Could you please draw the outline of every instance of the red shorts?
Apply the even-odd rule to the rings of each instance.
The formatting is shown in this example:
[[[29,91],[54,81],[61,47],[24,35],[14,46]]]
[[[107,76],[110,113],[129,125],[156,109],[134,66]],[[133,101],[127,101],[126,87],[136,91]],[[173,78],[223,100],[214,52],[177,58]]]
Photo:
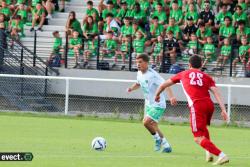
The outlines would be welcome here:
[[[201,101],[196,101],[190,109],[190,123],[194,137],[206,136],[207,130],[207,125],[210,125],[210,121],[211,121],[214,110],[214,105],[212,101],[210,100],[199,100]]]

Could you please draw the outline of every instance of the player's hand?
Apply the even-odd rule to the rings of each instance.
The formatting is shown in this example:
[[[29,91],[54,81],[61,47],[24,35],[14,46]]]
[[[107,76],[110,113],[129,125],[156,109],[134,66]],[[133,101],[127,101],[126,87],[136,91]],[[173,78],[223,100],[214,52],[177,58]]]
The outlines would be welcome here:
[[[221,113],[221,115],[223,119],[223,120],[228,121],[228,116],[227,112],[223,110]]]
[[[133,91],[132,90],[131,88],[127,88],[127,90],[125,90],[129,93]]]
[[[160,102],[160,96],[155,96],[155,100],[156,102]]]
[[[175,97],[171,97],[173,98],[170,98],[170,103],[172,106],[176,106],[177,104],[177,99]]]

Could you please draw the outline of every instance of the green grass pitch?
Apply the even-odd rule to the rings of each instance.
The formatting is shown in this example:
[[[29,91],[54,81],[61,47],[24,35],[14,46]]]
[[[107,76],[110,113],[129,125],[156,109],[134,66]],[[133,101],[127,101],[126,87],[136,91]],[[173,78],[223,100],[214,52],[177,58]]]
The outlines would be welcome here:
[[[213,165],[204,162],[205,155],[203,150],[193,142],[192,135],[189,126],[183,125],[169,125],[165,124],[160,126],[171,144],[174,151],[170,154],[153,152],[153,142],[152,138],[140,122],[118,121],[92,119],[84,118],[44,117],[10,114],[0,114],[0,152],[32,152],[34,156],[33,162],[6,162],[0,161],[0,167],[95,167],[208,167]],[[210,127],[211,136],[216,145],[223,149],[223,151],[229,155],[230,159],[230,163],[224,166],[233,167],[250,167],[250,131],[246,128],[224,127]],[[106,150],[102,152],[91,150],[91,140],[97,136],[103,136],[106,140],[108,145]]]

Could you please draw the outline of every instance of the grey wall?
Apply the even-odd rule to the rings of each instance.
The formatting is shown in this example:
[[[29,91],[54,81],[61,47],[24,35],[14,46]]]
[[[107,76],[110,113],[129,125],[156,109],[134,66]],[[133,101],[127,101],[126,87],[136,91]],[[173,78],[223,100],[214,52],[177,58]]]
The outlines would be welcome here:
[[[73,95],[97,96],[102,97],[132,98],[139,99],[143,98],[141,91],[136,91],[129,94],[126,90],[132,83],[107,82],[96,81],[70,81],[70,94]],[[88,70],[66,69],[60,69],[60,76],[72,77],[93,78],[116,79],[121,79],[136,80],[136,72],[112,71],[104,71]],[[250,89],[242,88],[232,88],[232,104],[250,105]],[[246,78],[214,78],[217,84],[227,84],[246,85],[250,85],[250,79]],[[50,89],[50,93],[65,94],[65,81],[57,80],[58,81],[53,81]],[[173,90],[175,95],[179,101],[186,101],[186,98],[184,94],[180,85],[174,85]],[[222,94],[224,99],[225,103],[227,103],[227,88],[220,88]],[[164,79],[168,79],[172,75],[166,74],[161,74]]]

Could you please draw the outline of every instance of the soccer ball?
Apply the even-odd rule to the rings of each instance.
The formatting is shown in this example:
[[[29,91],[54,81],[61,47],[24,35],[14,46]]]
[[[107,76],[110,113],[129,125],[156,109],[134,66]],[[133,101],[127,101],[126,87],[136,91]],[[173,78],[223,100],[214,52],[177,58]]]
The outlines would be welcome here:
[[[95,137],[92,141],[91,145],[94,150],[100,151],[104,151],[106,147],[107,146],[106,141],[103,137]]]

